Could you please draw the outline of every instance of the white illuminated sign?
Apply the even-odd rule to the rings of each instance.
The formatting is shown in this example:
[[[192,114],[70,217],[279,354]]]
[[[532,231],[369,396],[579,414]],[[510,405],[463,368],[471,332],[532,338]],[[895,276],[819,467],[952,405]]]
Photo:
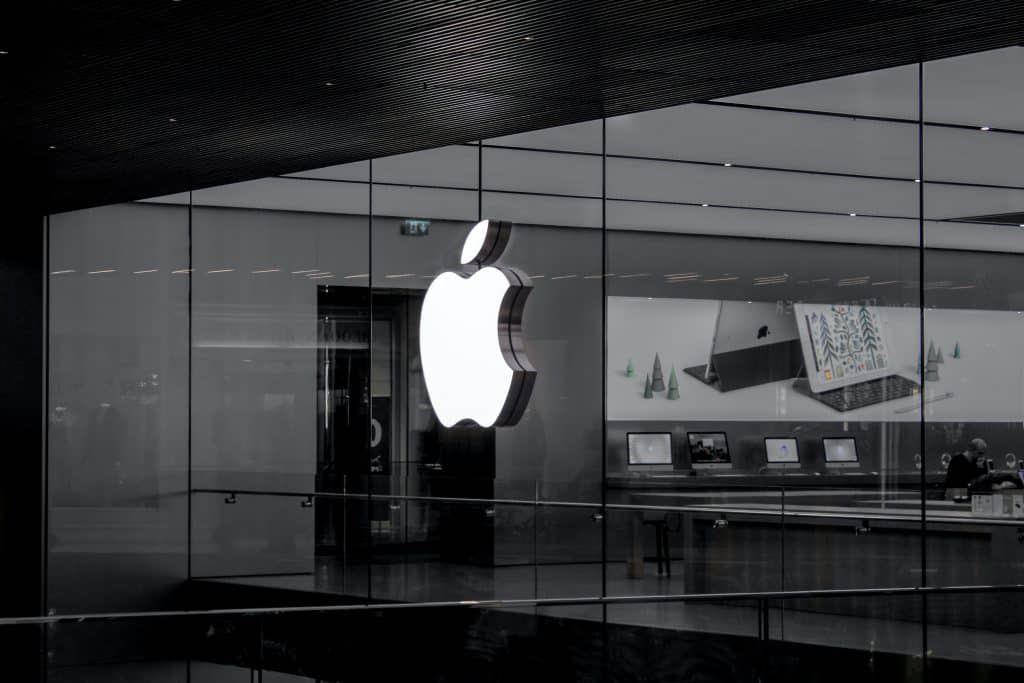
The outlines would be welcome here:
[[[476,271],[469,273],[444,272],[434,279],[424,298],[420,324],[420,355],[427,390],[437,418],[446,427],[473,422],[483,427],[513,425],[518,422],[529,400],[535,376],[535,372],[526,357],[520,337],[522,313],[532,286],[528,277],[514,269],[489,265],[498,261],[508,241],[512,225],[500,221],[482,220],[471,230],[464,243],[461,262]]]

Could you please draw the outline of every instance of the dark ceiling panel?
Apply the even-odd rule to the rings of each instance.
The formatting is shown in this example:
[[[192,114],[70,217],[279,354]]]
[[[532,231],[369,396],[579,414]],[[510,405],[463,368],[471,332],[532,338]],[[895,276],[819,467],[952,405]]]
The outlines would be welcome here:
[[[326,0],[249,0],[242,2],[203,0],[81,0],[33,3],[23,18],[5,17],[0,36],[0,121],[8,171],[28,181],[51,211],[168,193],[678,104],[1019,43],[1024,37],[1019,0],[981,3],[951,0],[768,1],[674,0],[556,2],[552,0],[375,0],[367,3]]]

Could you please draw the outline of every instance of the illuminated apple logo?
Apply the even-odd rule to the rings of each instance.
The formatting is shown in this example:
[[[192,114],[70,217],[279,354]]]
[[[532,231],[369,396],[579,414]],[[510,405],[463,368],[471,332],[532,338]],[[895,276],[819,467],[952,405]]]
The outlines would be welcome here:
[[[484,427],[515,425],[521,417],[530,398],[536,373],[526,357],[520,334],[523,311],[532,286],[528,277],[514,269],[494,266],[507,245],[512,224],[493,220],[482,220],[471,229],[462,248],[461,261],[470,273],[445,272],[436,277],[428,289],[422,306],[420,325],[420,355],[427,390],[437,418],[445,426],[474,423]]]

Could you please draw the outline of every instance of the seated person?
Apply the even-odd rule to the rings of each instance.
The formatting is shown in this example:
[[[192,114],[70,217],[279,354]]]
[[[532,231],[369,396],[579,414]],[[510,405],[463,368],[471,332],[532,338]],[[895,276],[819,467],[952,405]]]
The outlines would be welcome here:
[[[951,459],[946,472],[945,485],[947,499],[951,499],[955,496],[966,495],[969,484],[977,478],[987,474],[987,470],[984,465],[984,456],[987,450],[987,444],[981,437],[970,440],[966,451],[957,454]]]

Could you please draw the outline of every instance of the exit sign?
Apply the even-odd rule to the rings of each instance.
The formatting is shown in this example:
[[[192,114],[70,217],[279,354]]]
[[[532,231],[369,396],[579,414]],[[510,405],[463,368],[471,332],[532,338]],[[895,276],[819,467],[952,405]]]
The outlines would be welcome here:
[[[406,219],[401,222],[401,235],[418,236],[423,236],[429,234],[430,220],[412,219]]]

